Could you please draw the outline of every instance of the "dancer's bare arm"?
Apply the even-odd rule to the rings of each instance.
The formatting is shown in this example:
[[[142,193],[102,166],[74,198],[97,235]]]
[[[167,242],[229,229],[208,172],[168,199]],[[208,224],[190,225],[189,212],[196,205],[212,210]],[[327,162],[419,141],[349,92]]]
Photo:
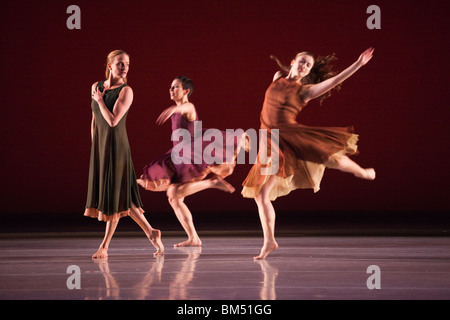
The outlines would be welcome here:
[[[374,50],[373,48],[369,48],[361,54],[357,61],[337,75],[322,82],[308,86],[303,90],[301,94],[302,98],[305,103],[324,94],[336,86],[344,81],[351,76],[360,68],[366,64],[370,61],[373,55]]]
[[[175,105],[168,108],[163,111],[160,115],[156,121],[157,124],[160,125],[167,121],[174,113],[180,113],[184,116],[190,121],[194,121],[196,117],[196,113],[194,105],[192,103],[188,102],[180,105]]]
[[[112,112],[109,111],[104,102],[103,97],[105,93],[108,88],[106,86],[102,93],[98,86],[97,88],[95,83],[92,87],[92,93],[93,99],[97,101],[102,115],[105,120],[106,120],[110,127],[115,127],[126,113],[129,109],[132,103],[133,99],[133,90],[128,86],[125,87],[120,91],[118,99],[117,99]]]

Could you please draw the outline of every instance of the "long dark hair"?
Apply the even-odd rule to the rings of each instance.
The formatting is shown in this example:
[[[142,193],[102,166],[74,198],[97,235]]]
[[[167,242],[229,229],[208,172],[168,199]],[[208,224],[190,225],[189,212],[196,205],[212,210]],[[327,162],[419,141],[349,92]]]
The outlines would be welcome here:
[[[306,77],[302,78],[301,82],[303,85],[312,84],[316,84],[332,77],[339,73],[333,70],[332,71],[333,67],[330,62],[337,60],[335,53],[325,56],[320,56],[315,59],[312,53],[306,52],[298,53],[294,59],[301,54],[310,55],[314,60],[314,64],[310,72]],[[270,58],[276,62],[281,69],[282,74],[285,76],[290,72],[290,68],[284,64],[275,56],[271,55]],[[331,90],[318,97],[320,104],[322,104],[323,100],[331,96]],[[337,91],[341,88],[340,84],[332,88]]]

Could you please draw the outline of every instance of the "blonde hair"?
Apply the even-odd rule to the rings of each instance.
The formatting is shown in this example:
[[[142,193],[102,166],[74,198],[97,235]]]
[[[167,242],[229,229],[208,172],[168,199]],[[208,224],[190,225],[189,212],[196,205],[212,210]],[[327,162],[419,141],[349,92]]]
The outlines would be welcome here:
[[[115,58],[116,57],[124,54],[130,57],[128,53],[122,50],[114,50],[108,54],[106,62],[106,70],[105,72],[106,80],[108,80],[110,75],[110,71],[108,67],[108,64],[112,64]],[[127,78],[125,78],[124,80],[126,84],[127,82]]]

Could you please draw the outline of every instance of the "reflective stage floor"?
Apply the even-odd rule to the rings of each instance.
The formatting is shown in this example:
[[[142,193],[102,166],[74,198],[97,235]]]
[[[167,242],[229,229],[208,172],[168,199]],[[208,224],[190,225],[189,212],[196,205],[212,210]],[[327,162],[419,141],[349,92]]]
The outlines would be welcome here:
[[[101,238],[79,237],[0,239],[0,300],[21,299],[95,300],[99,299],[204,300],[329,300],[342,299],[383,300],[410,299],[450,299],[450,237],[394,237],[322,236],[278,237],[279,248],[264,261],[253,261],[253,256],[258,254],[263,239],[257,237],[203,237],[203,248],[173,248],[173,244],[185,239],[178,237],[163,238],[166,249],[165,257],[153,258],[153,249],[145,237],[118,236],[112,239],[108,261],[94,261],[90,258],[99,245]]]

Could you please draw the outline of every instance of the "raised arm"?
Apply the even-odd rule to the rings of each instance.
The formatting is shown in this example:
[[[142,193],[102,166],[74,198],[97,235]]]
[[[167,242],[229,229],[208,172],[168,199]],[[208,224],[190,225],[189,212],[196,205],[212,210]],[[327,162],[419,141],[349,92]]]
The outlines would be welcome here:
[[[156,121],[157,124],[160,125],[164,123],[166,121],[175,113],[180,113],[184,116],[190,121],[194,121],[196,117],[196,113],[195,108],[193,104],[189,102],[179,105],[175,105],[168,108],[163,111],[160,115]]]
[[[97,102],[99,106],[102,116],[106,120],[110,127],[115,127],[120,121],[125,114],[129,109],[132,103],[133,99],[133,92],[130,86],[126,86],[120,91],[118,99],[117,99],[112,112],[109,111],[104,102],[103,97],[105,93],[107,88],[106,87],[102,93],[98,87],[94,88],[95,84],[93,87],[93,97]]]
[[[357,61],[347,68],[335,76],[324,81],[313,85],[308,86],[302,93],[302,98],[305,103],[315,98],[319,97],[333,88],[337,85],[341,83],[351,76],[360,68],[366,64],[370,61],[373,55],[374,50],[373,48],[369,48],[360,55]]]

